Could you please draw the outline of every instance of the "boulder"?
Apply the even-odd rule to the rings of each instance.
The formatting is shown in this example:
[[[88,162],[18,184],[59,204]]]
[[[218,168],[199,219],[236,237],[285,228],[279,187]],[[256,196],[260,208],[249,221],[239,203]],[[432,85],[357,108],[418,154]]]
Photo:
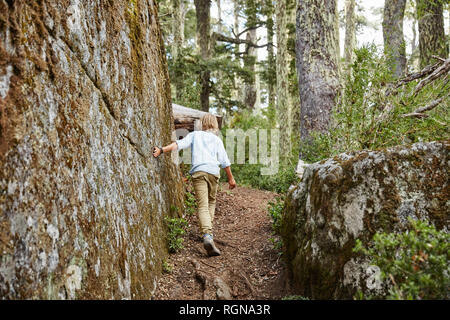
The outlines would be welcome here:
[[[167,65],[158,21],[156,1],[111,1],[89,0],[35,1],[0,1],[0,299],[115,299],[150,298],[155,289],[162,262],[168,256],[164,216],[174,215],[183,204],[183,194],[179,170],[167,155],[156,159],[151,156],[151,146],[169,144],[174,130]]]
[[[302,181],[291,187],[287,196],[282,225],[282,235],[285,246],[285,256],[292,274],[293,284],[301,295],[316,299],[351,299],[358,289],[373,293],[382,290],[378,270],[352,251],[357,238],[367,245],[376,232],[403,232],[408,224],[408,217],[428,220],[439,229],[448,230],[450,207],[449,173],[450,163],[450,141],[419,143],[408,146],[401,146],[378,151],[364,151],[342,154],[333,158],[309,165],[305,170]]]

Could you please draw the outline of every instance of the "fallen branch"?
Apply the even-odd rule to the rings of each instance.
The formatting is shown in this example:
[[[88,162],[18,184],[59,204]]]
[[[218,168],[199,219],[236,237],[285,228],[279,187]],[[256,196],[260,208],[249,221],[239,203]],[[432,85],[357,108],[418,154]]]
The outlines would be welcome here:
[[[423,113],[411,112],[413,113],[404,114],[400,117],[405,118],[409,117],[422,118],[427,118],[430,116],[428,115]]]
[[[397,81],[397,83],[393,85],[393,89],[392,90],[388,89],[385,95],[388,96],[397,92],[396,89],[397,89],[406,84],[413,81],[424,77],[427,76],[433,72],[441,65],[442,65],[442,62],[438,62],[432,65],[429,65],[422,69],[421,71],[413,73]]]
[[[245,283],[249,289],[252,295],[256,294],[255,293],[255,291],[252,285],[249,280],[241,270],[240,275],[244,280]]]
[[[423,107],[417,109],[411,113],[405,114],[404,113],[401,117],[406,118],[404,117],[409,117],[424,118],[428,117],[428,115],[423,113],[433,109],[437,106],[443,101],[450,96],[449,95],[449,94],[446,95],[433,101],[429,104]]]
[[[442,62],[445,62],[445,59],[435,55],[432,55],[433,58],[438,60]]]
[[[191,259],[188,259],[192,264],[193,265],[195,270],[195,274],[194,276],[197,281],[201,284],[203,292],[202,295],[202,299],[204,300],[206,299],[206,295],[207,287],[209,283],[210,280],[208,275],[207,273],[200,270],[200,266],[198,262],[194,259],[190,258]]]
[[[444,63],[430,74],[430,75],[420,81],[414,90],[414,96],[426,85],[430,83],[443,75],[448,73],[450,70],[450,58],[446,59]]]

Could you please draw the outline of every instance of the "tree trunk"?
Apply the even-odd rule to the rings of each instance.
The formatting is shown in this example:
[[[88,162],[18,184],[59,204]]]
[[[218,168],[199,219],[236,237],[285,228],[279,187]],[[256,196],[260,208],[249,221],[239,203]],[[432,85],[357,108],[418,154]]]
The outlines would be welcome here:
[[[222,33],[223,29],[222,10],[221,5],[221,0],[216,0],[217,6],[218,24],[218,32],[221,33]]]
[[[239,0],[233,0],[233,30],[235,35],[236,35],[235,39],[236,41],[240,38],[237,36],[239,33],[239,17],[240,7]],[[238,74],[236,72],[233,80],[234,84],[233,96],[234,96],[235,101],[242,102],[242,97],[241,80]],[[239,53],[240,51],[240,45],[237,41],[234,45],[234,59],[239,62],[239,66],[241,66],[241,58]]]
[[[337,0],[332,0],[325,2],[317,0],[299,0],[297,8],[296,31],[296,53],[300,99],[301,103],[300,138],[305,141],[309,140],[312,131],[327,131],[329,124],[331,111],[335,105],[339,90],[339,45]]]
[[[174,15],[173,23],[172,28],[173,36],[172,55],[175,68],[175,78],[171,80],[174,85],[175,89],[175,96],[177,100],[181,100],[183,88],[183,83],[182,79],[183,75],[181,71],[181,68],[178,63],[181,49],[183,48],[184,40],[184,25],[186,10],[186,6],[183,0],[172,0],[172,7]]]
[[[412,29],[413,37],[411,43],[411,50],[412,54],[414,53],[417,47],[417,33],[416,29],[417,21],[415,17],[414,16],[412,23]]]
[[[398,78],[404,75],[406,68],[406,59],[405,44],[403,32],[403,21],[406,4],[406,0],[385,0],[384,13],[382,27],[383,25],[384,50],[389,62],[392,67],[394,76]]]
[[[210,12],[211,0],[193,0],[196,8],[197,28],[197,43],[200,49],[200,54],[204,65],[200,74],[201,91],[200,94],[201,110],[208,112],[209,110],[210,83],[210,72],[205,65],[210,58],[211,53],[210,44]]]
[[[420,66],[419,65],[420,63],[419,58],[418,47],[418,43],[417,38],[418,40],[417,27],[417,17],[415,13],[414,13],[412,17],[412,31],[413,37],[411,41],[411,55],[409,61],[409,66],[410,64],[412,70],[417,71],[419,71]]]
[[[250,73],[244,84],[244,101],[245,105],[249,110],[253,110],[256,100],[255,74],[256,70],[255,71],[256,55],[256,48],[252,47],[253,46],[246,45],[246,50],[247,54],[244,58],[244,65],[248,72]],[[256,39],[256,29],[251,29],[253,30],[248,31],[246,36],[246,40],[254,43]]]
[[[350,66],[353,61],[354,51],[356,40],[356,27],[355,4],[355,0],[345,0],[345,12],[346,16],[345,21],[345,36],[344,55],[346,67]]]
[[[434,62],[432,55],[435,55],[444,58],[448,58],[448,45],[446,41],[444,28],[443,7],[443,0],[416,0],[416,5],[419,33],[420,66],[424,67]]]
[[[268,106],[275,106],[275,97],[274,88],[276,81],[275,76],[276,72],[274,51],[273,47],[274,31],[274,21],[273,16],[274,10],[272,0],[266,0],[267,20],[266,26],[267,28],[267,40],[269,44],[267,47],[268,61],[268,77],[267,81],[268,91]]]
[[[253,110],[256,100],[255,72],[256,54],[256,48],[250,45],[246,45],[246,54],[244,57],[244,65],[247,70],[250,74],[245,81],[244,86],[244,104],[249,110]],[[256,25],[257,21],[255,4],[255,0],[246,0],[246,4],[247,22],[246,27],[251,29],[247,32],[246,36],[246,40],[252,43],[256,43]]]
[[[288,51],[288,30],[287,25],[289,21],[289,17],[292,12],[289,5],[289,0],[282,0],[276,2],[276,24],[277,44],[276,67],[276,75],[277,117],[280,125],[282,125],[283,129],[281,133],[281,150],[282,154],[288,157],[291,153],[292,149],[291,139],[293,130],[293,106],[289,91],[289,69],[291,58]]]
[[[234,17],[233,25],[233,29],[236,36],[236,38],[234,39],[238,40],[239,28],[239,11],[240,7],[239,4],[239,0],[233,0],[233,19]],[[240,45],[237,43],[235,45],[235,57],[236,59],[240,59],[239,53],[240,49]]]

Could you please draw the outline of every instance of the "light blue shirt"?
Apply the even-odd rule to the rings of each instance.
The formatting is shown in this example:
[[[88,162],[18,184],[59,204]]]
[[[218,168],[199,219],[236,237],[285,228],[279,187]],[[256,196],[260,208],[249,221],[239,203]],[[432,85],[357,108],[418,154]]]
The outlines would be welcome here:
[[[191,151],[192,167],[189,174],[199,171],[203,171],[215,175],[219,175],[220,171],[219,164],[221,168],[225,168],[231,165],[230,161],[224,147],[222,140],[212,132],[204,131],[192,131],[182,139],[176,141],[179,150],[186,149],[184,148],[192,147]]]

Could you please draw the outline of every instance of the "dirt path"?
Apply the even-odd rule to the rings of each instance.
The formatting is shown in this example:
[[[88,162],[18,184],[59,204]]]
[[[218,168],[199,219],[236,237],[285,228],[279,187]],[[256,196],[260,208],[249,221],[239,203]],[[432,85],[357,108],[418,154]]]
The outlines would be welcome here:
[[[223,255],[216,257],[208,257],[203,247],[198,230],[198,220],[195,214],[186,218],[189,223],[188,232],[184,236],[184,249],[169,256],[168,263],[173,270],[169,273],[162,274],[154,299],[192,299],[196,300],[207,299],[280,299],[289,294],[286,285],[284,264],[277,251],[269,239],[273,237],[271,226],[271,220],[267,212],[268,201],[274,200],[277,194],[271,192],[242,187],[237,187],[230,191],[227,184],[221,184],[217,197],[217,202],[214,226],[214,236],[216,245]]]

